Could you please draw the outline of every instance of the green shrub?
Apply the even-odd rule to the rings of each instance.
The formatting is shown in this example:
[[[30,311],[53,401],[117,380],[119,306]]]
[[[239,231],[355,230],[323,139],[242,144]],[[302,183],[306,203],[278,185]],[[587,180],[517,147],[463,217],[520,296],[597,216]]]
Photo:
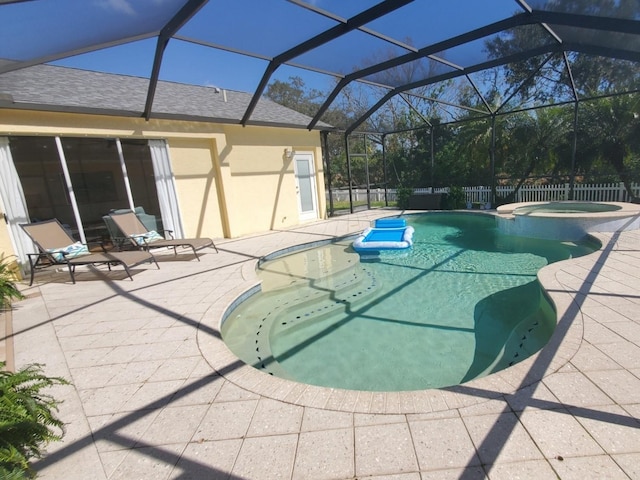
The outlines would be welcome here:
[[[59,403],[51,396],[43,392],[44,389],[57,385],[69,384],[65,379],[57,377],[48,377],[42,374],[41,365],[36,364],[28,366],[14,373],[4,370],[5,364],[0,361],[0,478],[15,479],[35,478],[35,474],[29,466],[29,459],[41,457],[43,448],[50,442],[60,440],[63,435],[63,424],[54,414]]]
[[[397,195],[397,207],[401,209],[407,209],[409,206],[409,199],[414,192],[413,188],[407,187],[401,187],[397,189],[396,197]]]
[[[466,207],[466,195],[463,188],[458,186],[452,186],[449,188],[449,192],[446,196],[444,201],[445,205],[443,207],[446,209],[461,209]]]
[[[0,310],[5,309],[9,307],[12,299],[22,299],[23,296],[16,286],[15,281],[17,280],[15,272],[7,258],[2,257],[0,260]]]

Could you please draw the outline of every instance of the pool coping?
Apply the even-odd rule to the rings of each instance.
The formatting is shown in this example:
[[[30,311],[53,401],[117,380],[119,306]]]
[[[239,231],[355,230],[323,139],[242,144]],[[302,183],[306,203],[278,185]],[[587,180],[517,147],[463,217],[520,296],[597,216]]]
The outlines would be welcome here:
[[[565,366],[578,351],[583,337],[583,318],[576,297],[580,292],[567,292],[556,278],[556,274],[569,262],[597,261],[602,248],[586,256],[553,263],[542,268],[537,276],[557,315],[558,323],[547,345],[537,353],[517,364],[499,372],[455,386],[437,389],[391,392],[358,391],[309,385],[269,375],[246,364],[233,353],[222,340],[221,327],[227,315],[238,303],[260,289],[260,283],[255,270],[265,259],[324,243],[341,240],[355,235],[347,235],[275,250],[259,258],[244,264],[242,270],[243,284],[228,292],[204,314],[201,324],[215,335],[201,334],[202,328],[198,330],[197,338],[201,353],[210,366],[230,382],[250,392],[272,399],[299,406],[354,413],[385,414],[416,414],[443,411],[471,406],[506,395],[513,395],[519,390],[538,382]],[[606,237],[595,236],[604,245]]]

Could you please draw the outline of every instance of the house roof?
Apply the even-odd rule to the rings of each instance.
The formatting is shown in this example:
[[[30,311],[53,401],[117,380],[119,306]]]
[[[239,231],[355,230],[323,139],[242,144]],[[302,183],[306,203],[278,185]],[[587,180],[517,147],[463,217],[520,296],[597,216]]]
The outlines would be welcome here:
[[[126,73],[139,66],[148,73],[142,117],[148,119],[167,108],[156,105],[160,79],[175,80],[176,73],[191,69],[204,82],[223,71],[237,79],[251,79],[255,88],[239,123],[245,125],[272,119],[262,108],[265,89],[286,70],[293,76],[333,81],[331,92],[323,92],[308,128],[317,128],[324,115],[342,101],[354,99],[350,87],[367,88],[359,98],[346,132],[352,131],[385,106],[415,112],[414,126],[425,125],[434,105],[454,120],[465,115],[455,114],[454,107],[465,113],[470,105],[484,115],[493,115],[506,108],[495,99],[512,99],[525,85],[534,84],[554,103],[588,98],[612,92],[579,91],[582,76],[589,71],[583,65],[602,59],[612,60],[605,69],[607,76],[616,76],[614,70],[627,71],[625,82],[603,81],[609,89],[613,84],[619,93],[638,90],[640,79],[633,69],[617,67],[640,62],[640,2],[636,0],[383,0],[268,0],[244,0],[222,1],[196,0],[55,0],[0,0],[2,20],[0,43],[0,76],[36,65],[88,57],[109,50],[118,63],[115,71],[94,63],[111,72]],[[561,85],[560,94],[546,86],[552,83]],[[538,105],[542,101],[534,97],[521,102]],[[380,124],[380,132],[392,131],[393,126]]]
[[[48,65],[37,65],[0,75],[0,107],[23,109],[140,117],[144,109],[149,83],[147,78],[112,74]],[[250,93],[164,81],[158,81],[152,112],[154,118],[233,124],[239,124],[252,98]],[[312,118],[262,97],[258,103],[249,125],[274,126],[296,128],[306,128]],[[323,123],[318,129],[330,127]]]

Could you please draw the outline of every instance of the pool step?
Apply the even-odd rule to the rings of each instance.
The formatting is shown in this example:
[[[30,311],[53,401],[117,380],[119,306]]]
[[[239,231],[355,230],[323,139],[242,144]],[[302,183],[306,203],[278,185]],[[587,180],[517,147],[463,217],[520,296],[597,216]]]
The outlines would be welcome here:
[[[542,299],[539,308],[524,319],[515,327],[509,336],[499,354],[480,376],[487,375],[502,370],[518,363],[534,354],[546,345],[553,331],[554,325],[549,323],[549,318],[556,317],[553,308],[547,300]]]
[[[359,268],[356,274],[339,275],[330,280],[300,287],[284,294],[281,290],[277,294],[281,300],[275,308],[268,312],[262,312],[261,319],[257,321],[251,347],[255,352],[251,355],[255,359],[252,366],[268,373],[287,378],[286,374],[272,355],[270,336],[274,334],[283,335],[305,327],[308,322],[319,322],[338,311],[345,312],[349,309],[356,309],[357,305],[366,301],[378,289],[378,282],[367,268]]]
[[[277,291],[264,293],[265,296],[272,296],[277,302],[276,310],[278,310],[278,315],[281,315],[283,311],[293,309],[305,309],[309,306],[321,301],[325,298],[331,298],[345,295],[347,291],[356,290],[362,288],[370,283],[370,277],[371,273],[365,268],[359,265],[359,267],[344,271],[332,276],[303,281],[298,281],[286,289],[281,289]]]
[[[325,318],[338,312],[346,314],[350,311],[356,310],[362,305],[369,301],[371,297],[375,295],[380,286],[379,282],[368,269],[363,268],[357,280],[333,290],[317,291],[309,295],[308,299],[304,294],[299,302],[288,306],[279,312],[271,328],[271,334],[283,335],[289,330],[303,328],[307,322],[319,322]]]

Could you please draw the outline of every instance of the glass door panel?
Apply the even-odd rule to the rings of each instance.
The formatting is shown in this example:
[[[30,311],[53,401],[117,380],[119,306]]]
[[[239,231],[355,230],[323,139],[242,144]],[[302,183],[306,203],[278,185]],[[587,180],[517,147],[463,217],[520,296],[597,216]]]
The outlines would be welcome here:
[[[297,152],[294,157],[294,169],[296,180],[299,211],[301,220],[317,219],[317,207],[315,183],[315,175],[313,163],[313,158],[311,154]]]
[[[105,241],[110,238],[106,226],[102,217],[115,208],[129,208],[124,179],[115,140],[111,139],[91,138],[63,138],[62,143],[71,181],[78,205],[87,241]]]
[[[162,230],[161,221],[161,213],[158,198],[152,161],[147,140],[122,140],[121,142],[130,186],[135,207],[142,207],[146,214],[156,216],[158,229]]]
[[[9,141],[14,164],[22,185],[27,205],[28,214],[31,222],[39,221],[57,218],[64,227],[78,239],[78,229],[69,198],[54,137],[10,137]]]
[[[147,141],[130,139],[121,142],[127,177],[123,173],[116,140],[101,138],[61,138],[64,153],[86,240],[108,242],[112,239],[102,218],[113,210],[131,208],[127,193],[126,180],[130,188],[134,205],[138,212],[141,206],[145,215],[139,215],[148,229],[162,230],[161,212],[157,192],[151,155]],[[32,222],[55,218],[79,241],[80,235],[63,172],[55,137],[9,137],[10,145],[16,169],[25,193],[28,214]]]

